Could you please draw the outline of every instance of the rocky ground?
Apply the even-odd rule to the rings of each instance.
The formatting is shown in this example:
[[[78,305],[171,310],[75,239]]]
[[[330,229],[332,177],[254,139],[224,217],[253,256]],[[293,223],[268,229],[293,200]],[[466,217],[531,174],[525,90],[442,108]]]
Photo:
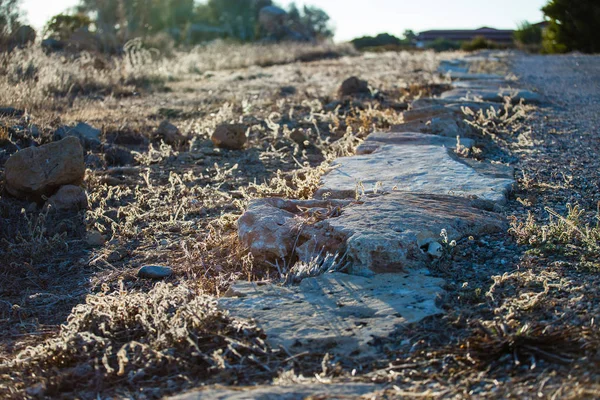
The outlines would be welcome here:
[[[0,326],[3,331],[0,392],[4,397],[155,398],[205,386],[204,391],[181,394],[182,398],[325,398],[464,397],[571,398],[597,397],[596,262],[600,237],[593,211],[598,201],[593,146],[597,138],[598,58],[584,56],[542,57],[492,53],[458,62],[439,62],[457,55],[389,53],[230,71],[205,71],[160,84],[162,88],[130,97],[90,93],[68,98],[57,96],[50,106],[24,114],[18,109],[2,108],[2,123],[1,272]],[[60,168],[19,168],[49,158],[50,153]],[[68,154],[84,154],[85,162]],[[256,282],[230,285],[237,280]]]

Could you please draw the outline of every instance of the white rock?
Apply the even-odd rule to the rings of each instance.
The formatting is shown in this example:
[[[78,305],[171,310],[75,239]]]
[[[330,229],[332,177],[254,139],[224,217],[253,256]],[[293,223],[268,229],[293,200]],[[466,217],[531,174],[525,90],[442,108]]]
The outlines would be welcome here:
[[[331,198],[354,198],[357,194],[395,191],[441,194],[449,194],[462,197],[479,198],[503,204],[506,200],[506,196],[514,183],[511,178],[490,177],[477,171],[451,154],[449,149],[437,146],[403,146],[385,145],[373,154],[339,158],[333,164],[334,169],[322,178],[322,187],[316,192],[315,197],[321,197],[328,193]]]

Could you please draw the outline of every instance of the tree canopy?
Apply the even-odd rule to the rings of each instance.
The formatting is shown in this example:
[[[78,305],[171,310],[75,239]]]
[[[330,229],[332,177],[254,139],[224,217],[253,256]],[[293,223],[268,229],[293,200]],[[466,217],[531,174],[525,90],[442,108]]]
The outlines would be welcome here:
[[[548,4],[541,9],[549,20],[549,25],[544,34],[544,50],[548,52],[563,52],[576,50],[588,53],[600,52],[600,42],[598,32],[598,28],[600,25],[600,2],[597,0],[550,0]]]

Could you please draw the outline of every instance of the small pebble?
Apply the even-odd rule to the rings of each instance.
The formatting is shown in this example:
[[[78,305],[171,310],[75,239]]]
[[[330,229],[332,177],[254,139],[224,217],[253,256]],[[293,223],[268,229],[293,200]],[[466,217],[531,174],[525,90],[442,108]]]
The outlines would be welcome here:
[[[139,269],[138,273],[138,277],[142,278],[155,279],[162,279],[171,276],[173,272],[171,268],[163,266],[144,266]]]
[[[96,231],[89,231],[86,238],[88,245],[89,245],[93,247],[98,247],[104,245],[105,241],[106,241],[104,237],[100,232]]]

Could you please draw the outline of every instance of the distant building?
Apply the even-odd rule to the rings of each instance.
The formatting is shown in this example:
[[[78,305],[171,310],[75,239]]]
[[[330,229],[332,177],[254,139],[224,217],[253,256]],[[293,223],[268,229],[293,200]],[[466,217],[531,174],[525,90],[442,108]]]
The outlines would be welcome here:
[[[416,39],[417,43],[417,47],[424,47],[428,44],[440,39],[442,39],[457,42],[470,41],[477,37],[483,37],[488,40],[501,44],[505,44],[509,45],[513,43],[513,30],[501,30],[485,27],[473,30],[432,30],[419,33]]]

